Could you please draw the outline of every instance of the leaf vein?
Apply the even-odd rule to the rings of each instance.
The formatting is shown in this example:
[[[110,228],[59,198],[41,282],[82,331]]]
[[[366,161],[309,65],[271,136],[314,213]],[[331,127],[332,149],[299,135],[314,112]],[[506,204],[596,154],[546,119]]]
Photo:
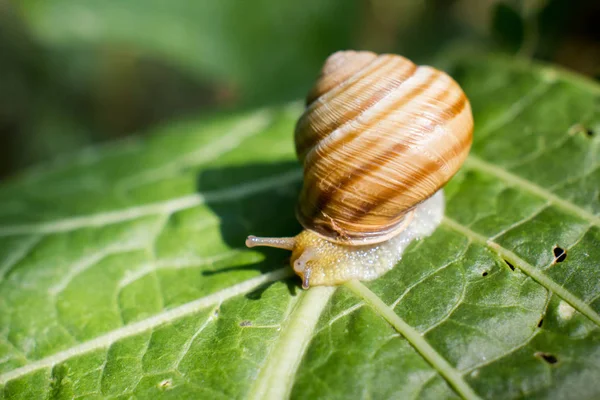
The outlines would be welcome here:
[[[22,242],[21,246],[19,246],[6,258],[4,263],[0,267],[0,282],[2,282],[5,278],[18,263],[42,240],[43,235],[35,235],[28,238]]]
[[[404,291],[390,306],[394,309],[409,292],[417,286],[450,266],[459,260],[465,253],[468,248],[468,244],[458,254],[454,256],[452,260],[441,266],[435,270],[425,275],[407,287]]]
[[[548,208],[548,203],[543,205],[539,209],[535,210],[528,216],[514,223],[495,234],[488,239],[490,240],[494,240],[514,229],[532,220],[541,214],[545,210]]]
[[[534,337],[540,333],[541,329],[534,329],[531,335],[526,338],[524,342],[510,349],[505,353],[496,357],[489,359],[482,363],[471,367],[463,371],[464,374],[466,374],[484,366],[492,364],[492,363],[501,359],[528,345]],[[550,292],[546,292],[546,301],[541,313],[540,318],[544,317],[547,311],[548,306],[550,302],[552,295]]]
[[[451,316],[458,308],[463,303],[466,293],[467,284],[464,280],[464,269],[461,268],[463,273],[462,280],[463,281],[462,290],[459,298],[456,302],[452,307],[443,317],[432,325],[428,327],[425,331],[421,332],[422,335],[426,335],[430,331],[434,329],[439,326],[450,318]]]
[[[147,216],[161,214],[168,214],[198,206],[210,202],[222,202],[240,199],[251,195],[296,182],[302,178],[301,170],[294,169],[280,174],[236,186],[210,192],[188,195],[166,201],[141,205],[119,210],[115,210],[83,216],[68,218],[47,222],[0,227],[0,237],[24,234],[44,234],[68,231],[94,226],[98,227],[133,220]]]
[[[252,291],[266,283],[273,282],[291,276],[291,271],[287,268],[277,270],[267,273],[198,299],[139,321],[114,330],[96,338],[82,343],[69,349],[67,349],[0,375],[0,385],[40,369],[48,368],[74,357],[99,349],[107,348],[119,340],[145,332],[196,312],[223,301]]]
[[[544,199],[556,206],[578,216],[583,219],[589,221],[595,225],[600,226],[600,217],[568,200],[561,198],[550,191],[532,182],[499,167],[486,162],[471,154],[466,160],[465,165],[468,168],[481,171],[494,176],[513,186],[517,187]]]
[[[165,164],[125,178],[116,183],[118,190],[126,191],[139,186],[157,181],[161,179],[170,177],[172,173],[176,173],[182,169],[191,167],[201,165],[214,160],[232,150],[238,146],[245,140],[263,131],[272,120],[273,116],[266,110],[262,110],[254,113],[240,122],[227,133],[222,135],[208,145],[184,155],[178,159],[169,162]]]
[[[553,82],[545,80],[539,83],[528,93],[524,95],[518,100],[513,103],[512,106],[499,116],[480,129],[479,130],[479,140],[484,139],[488,137],[490,133],[500,129],[514,120],[529,106],[548,91],[550,90]]]
[[[417,331],[403,320],[395,313],[394,309],[387,305],[374,293],[359,281],[354,280],[344,284],[356,295],[372,307],[372,309],[382,317],[396,329],[421,355],[427,362],[435,368],[438,372],[459,395],[466,399],[478,399],[479,397],[467,383],[463,379],[460,373],[430,345],[426,339]]]
[[[600,326],[600,316],[591,307],[568,290],[557,283],[545,274],[543,270],[538,269],[521,258],[513,252],[505,248],[455,221],[447,217],[444,217],[443,223],[456,231],[489,248],[501,258],[509,261],[523,272],[548,290],[556,294],[577,310],[583,314],[597,325]]]

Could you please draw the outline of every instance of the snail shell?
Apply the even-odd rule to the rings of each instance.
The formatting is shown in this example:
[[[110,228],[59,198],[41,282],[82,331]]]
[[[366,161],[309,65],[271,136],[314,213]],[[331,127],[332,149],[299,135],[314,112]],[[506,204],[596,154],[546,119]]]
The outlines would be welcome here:
[[[297,209],[297,218],[304,227],[331,241],[349,244],[362,244],[382,242],[397,234],[403,227],[402,223],[406,213],[440,189],[458,171],[469,151],[472,139],[473,122],[470,104],[458,84],[445,73],[430,67],[417,66],[406,58],[395,55],[376,55],[372,52],[337,52],[329,57],[315,86],[307,98],[308,106],[298,122],[295,133],[296,151],[304,166],[304,183]]]
[[[295,136],[296,152],[304,168],[304,182],[296,212],[297,218],[306,230],[294,238],[257,238],[251,235],[245,243],[250,247],[262,245],[292,250],[292,267],[303,280],[303,286],[339,284],[351,279],[374,279],[392,268],[399,260],[405,247],[414,239],[430,235],[443,217],[443,196],[441,189],[459,169],[467,156],[472,142],[473,119],[469,102],[459,85],[448,75],[431,67],[418,66],[402,56],[367,52],[344,51],[335,53],[328,58],[315,85],[307,97],[307,108],[296,125]]]

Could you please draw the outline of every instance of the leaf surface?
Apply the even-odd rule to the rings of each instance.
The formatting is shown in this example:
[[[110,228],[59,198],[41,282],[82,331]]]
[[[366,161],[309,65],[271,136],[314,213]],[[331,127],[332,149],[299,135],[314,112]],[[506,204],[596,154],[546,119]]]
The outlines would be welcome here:
[[[453,72],[471,99],[476,123],[473,152],[462,171],[448,184],[446,221],[432,236],[413,245],[396,268],[374,282],[302,291],[285,264],[286,254],[276,250],[256,251],[243,248],[245,235],[288,236],[300,230],[293,213],[301,178],[292,147],[292,128],[301,109],[298,104],[237,115],[220,115],[200,121],[191,120],[160,127],[149,139],[116,143],[46,164],[2,185],[0,198],[0,398],[277,398],[288,395],[294,398],[597,398],[600,394],[600,216],[600,91],[592,82],[544,67],[518,65],[495,57],[460,63]]]

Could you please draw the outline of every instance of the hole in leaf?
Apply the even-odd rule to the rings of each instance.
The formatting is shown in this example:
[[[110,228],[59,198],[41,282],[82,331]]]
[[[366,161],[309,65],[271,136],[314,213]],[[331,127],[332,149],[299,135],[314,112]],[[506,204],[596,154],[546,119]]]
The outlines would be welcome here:
[[[594,132],[591,128],[587,128],[585,131],[585,134],[589,137],[590,137],[594,136]]]
[[[487,276],[488,274],[487,270],[486,272],[485,270],[482,274],[483,277]]]
[[[557,357],[550,353],[540,352],[536,352],[534,355],[534,356],[543,360],[549,364],[556,364],[558,361]]]
[[[505,262],[509,267],[513,272],[515,269],[515,268],[508,260],[504,259]]]
[[[541,318],[538,323],[537,326],[537,327],[541,328],[543,324],[544,319],[542,318]]]
[[[570,127],[568,132],[570,136],[581,133],[590,138],[594,136],[595,132],[590,128],[581,123],[577,123]]]
[[[553,251],[553,252],[555,259],[554,261],[557,263],[563,262],[567,258],[567,254],[565,250],[558,246],[554,246]]]

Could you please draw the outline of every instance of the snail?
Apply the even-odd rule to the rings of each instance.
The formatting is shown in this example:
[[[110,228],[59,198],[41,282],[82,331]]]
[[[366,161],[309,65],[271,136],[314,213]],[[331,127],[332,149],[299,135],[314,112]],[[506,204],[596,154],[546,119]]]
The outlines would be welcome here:
[[[297,155],[304,168],[304,180],[296,211],[296,217],[305,230],[291,238],[263,238],[249,236],[246,241],[247,247],[266,246],[292,250],[291,266],[302,279],[303,288],[307,289],[312,285],[338,285],[352,279],[371,280],[383,275],[397,264],[409,243],[416,239],[431,235],[443,218],[444,206],[443,187],[460,168],[467,156],[472,142],[473,120],[470,104],[460,86],[446,73],[427,66],[418,66],[402,56],[389,54],[378,55],[368,51],[340,51],[329,56],[314,87],[307,96],[305,110],[296,125],[294,138]]]

